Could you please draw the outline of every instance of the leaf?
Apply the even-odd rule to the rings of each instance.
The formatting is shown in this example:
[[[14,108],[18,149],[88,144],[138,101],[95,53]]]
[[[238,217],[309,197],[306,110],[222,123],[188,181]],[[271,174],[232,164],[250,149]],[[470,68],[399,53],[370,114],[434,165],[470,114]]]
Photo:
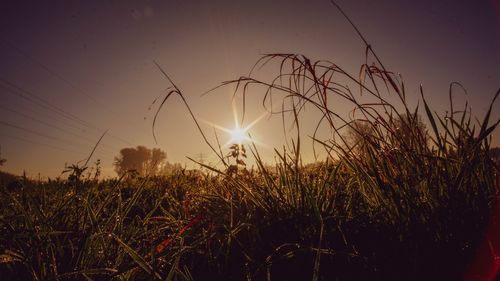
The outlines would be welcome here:
[[[487,130],[487,128],[489,121],[493,105],[500,94],[500,88],[496,93],[492,101],[481,125],[480,134],[481,135],[487,135],[490,133],[485,134]],[[495,124],[494,126],[496,126]]]
[[[432,113],[423,95],[423,90],[422,86],[420,86],[420,90],[426,113],[428,118],[430,122],[437,140],[439,147],[440,151],[443,148],[436,123]]]
[[[119,238],[116,235],[112,234],[113,238],[118,242],[129,256],[145,271],[149,274],[153,274],[153,269],[151,265],[141,256],[133,249]],[[161,277],[158,273],[154,272],[155,276],[159,279],[161,279]]]
[[[179,255],[175,260],[175,261],[167,276],[166,281],[169,281],[173,280],[175,272],[178,268],[181,256]]]
[[[112,268],[95,268],[91,269],[87,269],[73,272],[65,273],[58,276],[60,277],[64,277],[74,275],[80,275],[78,274],[87,275],[108,275],[119,272],[117,271],[119,270]]]

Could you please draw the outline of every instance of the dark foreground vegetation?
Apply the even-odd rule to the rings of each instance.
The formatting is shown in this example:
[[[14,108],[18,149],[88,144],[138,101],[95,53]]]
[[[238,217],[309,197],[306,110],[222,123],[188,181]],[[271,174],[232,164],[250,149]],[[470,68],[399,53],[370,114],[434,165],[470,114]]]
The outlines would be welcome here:
[[[277,67],[277,76],[269,81],[258,80],[250,76],[227,82],[223,86],[235,85],[245,97],[250,89],[262,89],[264,107],[290,121],[297,132],[306,106],[321,113],[317,129],[332,132],[328,139],[320,139],[315,132],[312,137],[315,145],[328,155],[324,161],[306,165],[301,162],[301,139],[298,133],[289,148],[275,151],[277,162],[272,168],[263,163],[255,147],[231,146],[228,156],[209,142],[198,125],[206,142],[220,158],[224,168],[204,166],[199,170],[178,170],[165,177],[143,176],[124,172],[120,178],[100,181],[82,173],[86,167],[71,166],[69,179],[37,183],[26,179],[2,180],[0,188],[0,275],[3,280],[460,280],[480,243],[496,194],[495,178],[498,168],[490,156],[490,137],[499,122],[490,120],[491,108],[481,120],[476,122],[468,106],[454,108],[453,90],[461,85],[454,83],[450,86],[450,108],[443,117],[432,111],[422,95],[421,104],[412,108],[408,105],[401,76],[388,72],[367,43],[367,62],[356,75],[351,75],[332,62],[312,61],[303,55],[275,54],[266,56],[257,64]],[[172,95],[181,97],[197,125],[197,121],[180,89],[164,73],[171,86],[159,109]],[[254,170],[247,170],[244,163],[246,154],[257,162]],[[354,110],[344,116],[335,106],[341,101],[342,107],[350,105]],[[273,111],[272,98],[281,101],[280,111]]]
[[[6,280],[307,280],[460,280],[479,243],[489,215],[490,203],[494,193],[492,165],[484,150],[478,149],[470,152],[456,151],[456,159],[429,158],[411,169],[397,167],[410,164],[399,154],[392,159],[378,159],[385,167],[353,159],[302,167],[285,155],[274,171],[239,172],[230,176],[204,174],[198,171],[181,170],[167,177],[126,178],[102,181],[87,180],[55,181],[38,183],[22,179],[9,184],[3,184],[1,193],[0,274]]]

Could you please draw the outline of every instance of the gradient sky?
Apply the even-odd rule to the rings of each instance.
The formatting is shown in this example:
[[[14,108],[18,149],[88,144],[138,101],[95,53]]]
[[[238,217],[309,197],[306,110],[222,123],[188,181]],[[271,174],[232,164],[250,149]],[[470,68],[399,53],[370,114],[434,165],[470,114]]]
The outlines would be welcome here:
[[[364,46],[352,28],[335,8],[326,0],[265,0],[253,1],[208,0],[196,1],[167,0],[163,1],[9,1],[0,3],[0,135],[1,155],[8,160],[1,170],[19,174],[25,169],[29,176],[59,176],[65,165],[85,159],[104,130],[109,129],[93,159],[101,159],[105,173],[112,176],[112,161],[121,148],[142,145],[161,148],[166,151],[170,162],[188,163],[186,156],[197,158],[201,152],[207,162],[215,161],[179,99],[171,99],[160,115],[157,127],[158,145],[154,142],[151,130],[152,114],[148,107],[169,85],[152,61],[157,61],[182,90],[196,115],[201,119],[229,128],[233,127],[230,87],[222,89],[201,98],[200,94],[224,81],[246,75],[261,54],[281,52],[302,53],[314,59],[330,60],[357,75],[360,64],[364,62]],[[500,2],[496,0],[432,0],[422,1],[400,0],[337,0],[341,6],[358,26],[388,68],[403,75],[411,104],[417,104],[419,84],[423,84],[426,96],[434,109],[443,114],[448,104],[448,88],[451,81],[459,81],[467,88],[469,95],[457,94],[457,105],[468,99],[476,115],[482,117],[500,83]],[[250,132],[259,141],[266,144],[260,151],[269,162],[273,160],[272,147],[281,147],[285,143],[279,118],[263,119]],[[249,102],[247,120],[251,121],[265,111],[260,105],[262,93],[256,92]],[[303,127],[306,135],[311,133],[316,121],[314,116],[305,117]],[[500,135],[498,129],[494,135],[494,145],[500,146]],[[222,144],[229,139],[228,134],[218,131]],[[213,141],[213,128],[203,125],[209,136]],[[306,148],[303,157],[311,159],[311,150]],[[500,118],[498,102],[493,117]]]

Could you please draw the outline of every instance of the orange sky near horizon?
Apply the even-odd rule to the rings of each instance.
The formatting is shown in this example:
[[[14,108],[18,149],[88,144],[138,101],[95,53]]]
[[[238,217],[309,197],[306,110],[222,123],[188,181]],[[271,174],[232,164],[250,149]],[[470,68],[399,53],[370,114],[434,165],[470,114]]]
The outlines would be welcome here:
[[[204,142],[181,100],[175,96],[169,100],[158,116],[156,128],[157,144],[153,138],[151,127],[155,108],[148,110],[153,100],[162,95],[169,84],[153,62],[160,64],[184,94],[208,138],[215,143],[213,124],[229,129],[234,128],[231,87],[221,88],[207,95],[201,94],[225,81],[246,75],[263,53],[302,53],[314,60],[324,59],[335,62],[356,77],[365,58],[365,47],[353,29],[329,1],[318,0],[268,1],[207,1],[111,1],[15,1],[3,4],[0,13],[0,136],[1,156],[7,160],[0,170],[18,174],[27,171],[28,176],[56,177],[60,175],[66,164],[73,164],[87,157],[102,133],[108,130],[91,161],[101,159],[105,176],[114,176],[112,161],[121,148],[141,145],[160,148],[167,153],[168,161],[194,166],[185,156],[197,159],[201,153],[206,162],[218,163],[216,158]],[[456,91],[456,107],[468,100],[475,115],[482,119],[495,93],[500,87],[500,4],[495,0],[455,1],[365,0],[338,2],[360,29],[389,70],[403,74],[410,105],[415,106],[420,97],[418,85],[423,84],[426,97],[434,110],[443,115],[448,107],[448,89],[451,82],[458,81],[468,90],[468,96]],[[259,152],[269,163],[274,161],[274,148],[280,149],[293,134],[284,138],[281,117],[264,117],[248,130],[258,143]],[[305,111],[301,123],[303,132],[303,156],[306,161],[313,161],[310,137],[319,116],[312,108]],[[255,87],[247,98],[247,112],[243,128],[266,113],[262,104],[263,90]],[[265,68],[257,72],[257,76],[268,80],[277,75],[275,68]],[[230,140],[232,136],[222,130],[215,129],[222,145]],[[500,134],[498,128],[493,135],[493,146],[500,146]],[[500,118],[499,106],[495,105],[492,120]],[[236,98],[237,112],[241,116],[241,96]],[[339,103],[338,111],[348,111],[345,104]],[[329,132],[325,129],[320,136],[327,137]]]

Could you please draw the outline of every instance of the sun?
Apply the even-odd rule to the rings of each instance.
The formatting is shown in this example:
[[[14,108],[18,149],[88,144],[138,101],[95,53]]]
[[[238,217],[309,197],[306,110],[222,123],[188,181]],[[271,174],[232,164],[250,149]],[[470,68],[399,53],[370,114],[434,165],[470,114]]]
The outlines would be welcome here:
[[[208,125],[209,125],[226,133],[230,136],[230,140],[222,146],[226,147],[233,144],[243,145],[242,144],[250,142],[252,143],[256,143],[260,145],[266,145],[250,137],[249,130],[260,121],[269,114],[267,111],[263,113],[247,125],[242,127],[238,118],[236,107],[233,101],[232,108],[233,110],[234,126],[232,130],[213,123],[205,120],[200,120]]]
[[[242,144],[242,143],[250,140],[247,136],[247,129],[238,128],[238,127],[230,131],[231,140],[230,141],[231,143]]]

